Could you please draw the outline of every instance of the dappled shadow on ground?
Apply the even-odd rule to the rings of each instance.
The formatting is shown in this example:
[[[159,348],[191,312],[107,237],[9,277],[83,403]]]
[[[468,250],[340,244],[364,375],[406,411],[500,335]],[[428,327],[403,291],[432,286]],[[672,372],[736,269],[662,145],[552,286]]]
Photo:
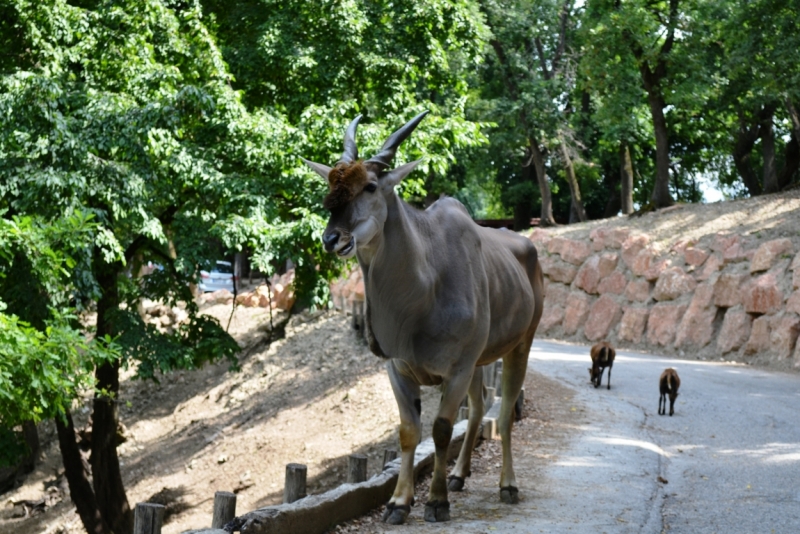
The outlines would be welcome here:
[[[223,366],[213,366],[194,373],[177,373],[158,384],[134,383],[127,392],[135,404],[121,412],[133,438],[120,448],[124,474],[132,503],[141,500],[163,487],[186,487],[185,503],[190,507],[176,514],[165,528],[165,534],[206,525],[214,491],[238,491],[240,513],[281,501],[285,463],[294,462],[308,464],[308,492],[319,493],[345,482],[348,454],[357,453],[368,455],[369,477],[381,470],[384,448],[396,448],[398,418],[396,404],[384,369],[385,363],[374,356],[350,328],[346,316],[327,314],[315,318],[297,317],[287,329],[287,338],[244,359],[240,373],[227,373]],[[438,405],[439,391],[427,388],[423,394],[424,431],[429,435],[430,423]],[[139,412],[137,402],[144,402],[148,409]],[[126,410],[137,411],[127,418]]]
[[[537,373],[529,371],[525,384],[525,404],[522,420],[514,424],[512,435],[513,456],[521,503],[515,506],[500,503],[498,485],[502,455],[501,440],[482,441],[473,453],[472,476],[468,478],[463,492],[450,492],[451,521],[443,524],[426,523],[423,519],[424,504],[427,500],[430,475],[423,477],[415,487],[416,503],[413,507],[406,526],[394,526],[380,523],[382,509],[332,528],[331,533],[357,532],[361,533],[404,532],[412,528],[414,532],[448,533],[489,532],[496,529],[496,522],[501,520],[519,527],[519,532],[525,532],[527,514],[536,514],[536,500],[557,490],[545,474],[546,466],[560,460],[566,443],[586,421],[584,411],[574,402],[574,391]]]

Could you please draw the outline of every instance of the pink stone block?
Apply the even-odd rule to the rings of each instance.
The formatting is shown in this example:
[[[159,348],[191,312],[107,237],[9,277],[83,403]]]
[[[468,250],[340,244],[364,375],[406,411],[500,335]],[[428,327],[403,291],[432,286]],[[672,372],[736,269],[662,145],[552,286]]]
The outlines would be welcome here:
[[[608,252],[600,255],[598,265],[599,274],[601,279],[606,277],[610,275],[617,267],[619,258],[619,254],[615,252]]]
[[[783,304],[784,296],[782,290],[779,288],[777,278],[774,273],[768,273],[761,276],[744,286],[742,294],[742,301],[747,312],[754,313],[770,314],[779,311]]]
[[[658,344],[664,346],[668,346],[674,341],[678,326],[681,318],[686,309],[686,305],[659,303],[651,308],[647,326],[647,342],[653,345]]]
[[[568,295],[563,324],[565,334],[570,335],[574,334],[584,323],[589,311],[589,297],[582,293],[573,292]]]
[[[712,251],[719,252],[723,252],[734,244],[740,241],[740,237],[736,235],[731,235],[723,233],[717,233],[711,246]]]
[[[623,310],[623,315],[620,324],[618,336],[620,340],[629,341],[635,343],[640,342],[646,326],[649,312],[647,308],[625,307]]]
[[[580,267],[574,280],[574,285],[588,293],[597,293],[597,286],[601,277],[599,266],[600,261],[600,257],[596,255],[591,257]]]
[[[696,286],[695,280],[678,267],[672,267],[663,271],[659,277],[653,291],[653,298],[658,301],[662,301],[673,300],[686,293],[693,291]]]
[[[771,318],[770,323],[770,347],[773,352],[777,353],[779,357],[784,358],[791,356],[800,332],[800,317],[794,314],[786,314]]]
[[[649,240],[649,236],[641,234],[643,235],[629,236],[621,245],[623,262],[630,268],[632,268],[633,263],[638,254],[647,247]]]
[[[722,273],[714,285],[714,304],[719,307],[732,307],[738,305],[741,301],[742,291],[741,287],[742,283],[745,279],[742,275],[734,273]]]
[[[625,290],[625,295],[627,299],[633,302],[647,302],[650,298],[650,283],[645,280],[638,279],[629,282]]]
[[[620,295],[624,293],[628,280],[622,272],[616,271],[602,279],[598,285],[597,290],[598,294],[615,294]],[[649,292],[649,283],[647,289]]]
[[[726,312],[723,323],[717,338],[717,347],[723,354],[737,350],[745,344],[748,340],[750,335],[752,322],[752,317],[740,308],[738,309],[731,309]]]
[[[593,341],[603,339],[607,336],[610,329],[619,319],[621,308],[619,304],[611,297],[607,295],[603,295],[596,301],[591,306],[584,328],[584,334],[588,340]]]
[[[651,249],[648,248],[640,251],[628,266],[635,276],[643,276],[645,272],[649,269],[656,257],[655,252]]]
[[[539,325],[538,332],[545,333],[561,325],[565,315],[565,311],[564,307],[557,305],[549,305],[545,304],[543,312]]]
[[[695,267],[697,267],[703,264],[709,256],[709,252],[703,249],[692,247],[687,247],[684,252],[684,258],[686,263]]]
[[[753,320],[750,335],[744,350],[746,354],[751,355],[760,352],[764,352],[769,350],[770,346],[769,317],[767,316],[762,316]]]
[[[578,269],[574,266],[566,263],[552,256],[540,258],[540,264],[543,272],[551,281],[564,283],[567,284],[571,283],[575,277]]]
[[[791,240],[787,238],[782,238],[768,241],[760,245],[753,256],[750,267],[750,272],[752,273],[769,270],[781,256],[785,254],[791,254],[793,251],[793,246]]]
[[[718,254],[712,254],[705,262],[702,266],[701,270],[696,274],[697,281],[704,281],[709,279],[712,275],[720,270],[723,266],[723,262]]]
[[[710,343],[713,336],[713,325],[716,315],[716,307],[711,306],[713,294],[713,287],[708,284],[704,284],[698,287],[688,308],[681,321],[676,334],[676,347],[691,345],[702,347]]]

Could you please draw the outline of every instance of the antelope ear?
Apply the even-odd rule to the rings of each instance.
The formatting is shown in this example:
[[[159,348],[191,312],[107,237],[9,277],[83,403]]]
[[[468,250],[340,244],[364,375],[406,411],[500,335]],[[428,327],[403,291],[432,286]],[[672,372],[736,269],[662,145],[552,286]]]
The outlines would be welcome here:
[[[400,181],[414,170],[414,168],[423,160],[417,160],[405,164],[392,170],[387,172],[380,176],[381,185],[385,185],[392,187],[400,183]]]
[[[307,160],[301,157],[299,158],[312,169],[326,180],[327,183],[329,174],[332,168],[323,164],[318,163]]]

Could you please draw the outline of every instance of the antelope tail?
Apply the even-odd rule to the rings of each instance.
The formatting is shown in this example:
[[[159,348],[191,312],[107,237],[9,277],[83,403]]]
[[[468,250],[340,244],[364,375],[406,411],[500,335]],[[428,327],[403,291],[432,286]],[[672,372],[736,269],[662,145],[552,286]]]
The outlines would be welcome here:
[[[672,383],[672,377],[673,376],[669,375],[667,377],[667,388],[670,392],[672,390],[672,386],[671,381]]]

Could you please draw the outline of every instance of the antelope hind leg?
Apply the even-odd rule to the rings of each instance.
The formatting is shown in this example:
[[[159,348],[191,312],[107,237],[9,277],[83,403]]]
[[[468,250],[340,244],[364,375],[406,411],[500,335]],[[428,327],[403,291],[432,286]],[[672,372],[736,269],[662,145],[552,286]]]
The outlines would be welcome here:
[[[532,336],[503,357],[502,392],[502,401],[498,421],[499,431],[502,441],[503,460],[500,481],[500,493],[501,501],[508,504],[515,504],[519,502],[518,489],[513,466],[511,446],[511,431],[513,420],[514,407],[524,382],[527,368],[528,356],[532,340]]]
[[[473,368],[452,377],[446,382],[438,412],[437,417],[433,424],[432,435],[435,447],[435,456],[433,474],[429,492],[429,498],[425,508],[425,520],[431,522],[442,522],[450,519],[447,481],[446,477],[447,455],[452,435],[453,423],[460,404],[468,390],[473,379]]]
[[[469,402],[469,418],[467,430],[463,444],[455,466],[448,478],[448,491],[463,491],[465,480],[471,473],[471,457],[485,409],[483,395],[483,368],[475,368],[468,392]]]

